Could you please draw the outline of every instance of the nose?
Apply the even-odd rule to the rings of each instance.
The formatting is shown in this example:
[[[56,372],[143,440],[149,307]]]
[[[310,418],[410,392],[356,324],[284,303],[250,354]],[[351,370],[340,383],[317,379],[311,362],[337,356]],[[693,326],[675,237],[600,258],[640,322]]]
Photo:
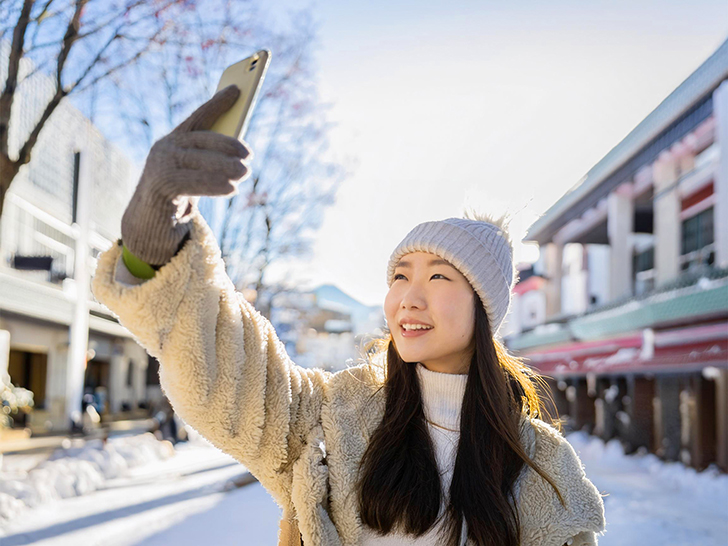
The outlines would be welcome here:
[[[401,304],[401,309],[409,309],[413,308],[418,309],[426,309],[426,303],[422,290],[413,283],[407,290],[402,297]]]

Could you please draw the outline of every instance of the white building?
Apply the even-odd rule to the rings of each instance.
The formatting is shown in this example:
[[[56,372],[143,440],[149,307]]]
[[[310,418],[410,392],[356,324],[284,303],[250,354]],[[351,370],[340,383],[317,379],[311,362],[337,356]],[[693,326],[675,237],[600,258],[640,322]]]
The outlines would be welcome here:
[[[108,393],[107,410],[112,413],[134,408],[148,401],[147,378],[148,354],[91,294],[89,279],[96,257],[119,237],[121,215],[134,189],[140,171],[98,131],[68,100],[63,100],[46,124],[33,151],[30,163],[22,168],[8,192],[0,225],[0,332],[0,374],[9,374],[14,385],[27,387],[34,392],[36,407],[28,424],[32,430],[64,430],[70,426],[68,415],[69,398],[80,408],[81,388],[104,387]],[[54,80],[40,73],[21,83],[15,97],[9,139],[11,157],[17,153],[54,89]],[[84,276],[77,272],[76,249],[85,246],[88,254]],[[8,43],[0,43],[0,81],[5,82]],[[80,308],[87,318],[76,322],[82,332],[74,354],[72,329]],[[32,68],[24,61],[21,65],[21,79]],[[76,278],[85,278],[84,288],[77,286]]]
[[[573,428],[587,428],[607,440],[618,438],[632,451],[644,447],[667,459],[680,460],[699,469],[714,463],[728,470],[728,224],[728,41],[725,42],[580,180],[529,228],[527,240],[539,244],[541,255],[533,276],[523,279],[515,288],[518,299],[511,328],[505,337],[507,345],[550,379],[557,409]]]

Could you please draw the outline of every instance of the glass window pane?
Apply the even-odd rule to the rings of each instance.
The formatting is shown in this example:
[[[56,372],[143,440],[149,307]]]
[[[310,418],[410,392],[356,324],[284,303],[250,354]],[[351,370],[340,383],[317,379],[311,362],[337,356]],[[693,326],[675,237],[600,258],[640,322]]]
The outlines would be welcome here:
[[[712,207],[700,214],[701,217],[699,242],[701,248],[714,242],[714,209]]]

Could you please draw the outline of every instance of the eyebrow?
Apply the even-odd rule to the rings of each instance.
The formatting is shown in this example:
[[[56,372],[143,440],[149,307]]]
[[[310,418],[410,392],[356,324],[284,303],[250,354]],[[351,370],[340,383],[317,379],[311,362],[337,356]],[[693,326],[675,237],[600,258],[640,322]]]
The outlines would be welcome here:
[[[442,265],[453,267],[450,263],[442,259],[431,259],[428,264],[429,266]],[[410,262],[404,260],[400,260],[395,267],[396,268],[400,267],[405,268],[412,266]]]

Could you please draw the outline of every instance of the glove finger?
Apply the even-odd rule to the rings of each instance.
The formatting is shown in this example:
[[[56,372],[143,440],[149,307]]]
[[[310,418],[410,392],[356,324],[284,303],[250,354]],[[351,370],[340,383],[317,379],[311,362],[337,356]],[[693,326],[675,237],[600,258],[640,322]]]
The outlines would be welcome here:
[[[183,148],[195,148],[215,151],[243,159],[252,160],[253,154],[248,145],[241,141],[232,137],[211,131],[196,130],[192,132],[175,134],[172,139],[173,143],[177,146]]]
[[[213,97],[199,107],[185,120],[172,131],[174,133],[180,133],[198,130],[209,130],[220,115],[230,109],[239,97],[240,91],[238,87],[234,85],[230,85],[216,93]]]
[[[249,167],[239,159],[221,153],[205,150],[200,150],[192,148],[178,148],[175,153],[177,166],[186,169],[199,170],[219,173],[224,175],[229,179],[240,179],[250,171]]]
[[[226,196],[232,193],[237,193],[237,187],[239,183],[230,179],[221,173],[200,170],[180,169],[169,171],[169,179],[173,181],[174,191],[177,195],[194,196]]]

